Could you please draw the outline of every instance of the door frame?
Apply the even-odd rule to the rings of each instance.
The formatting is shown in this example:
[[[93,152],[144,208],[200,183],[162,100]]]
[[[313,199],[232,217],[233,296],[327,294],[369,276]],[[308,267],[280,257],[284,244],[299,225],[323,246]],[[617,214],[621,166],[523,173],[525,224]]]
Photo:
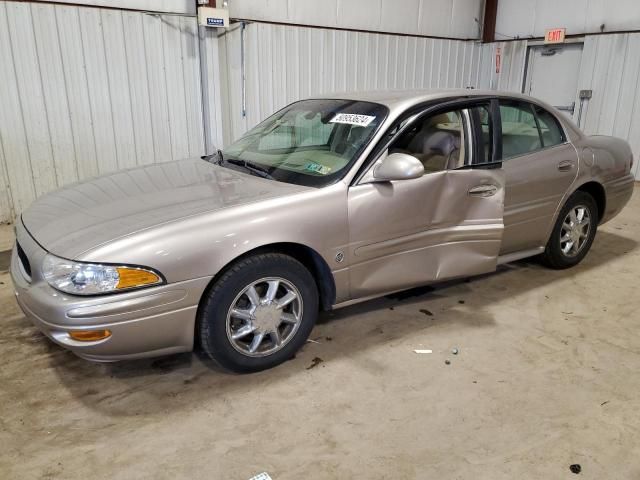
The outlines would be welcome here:
[[[578,44],[582,45],[582,51],[584,51],[584,45],[585,41],[584,37],[568,38],[565,42],[557,44],[545,44],[543,40],[531,41],[527,43],[526,53],[524,61],[522,81],[520,90],[522,94],[529,95],[527,88],[531,66],[531,54],[534,49],[541,49],[546,47],[551,48],[555,47],[560,48],[570,45],[574,45]],[[571,116],[575,118],[575,109]],[[575,96],[577,99],[577,91]]]
[[[501,128],[499,108],[499,97],[490,95],[484,96],[438,100],[416,105],[406,110],[403,114],[399,115],[385,131],[381,138],[368,155],[366,159],[361,165],[350,183],[349,187],[360,185],[367,174],[384,154],[392,143],[409,128],[426,116],[436,114],[454,109],[461,109],[470,108],[476,105],[489,103],[492,123],[492,162],[478,165],[470,165],[466,164],[461,168],[501,168],[502,161],[501,156]],[[482,127],[471,117],[470,122],[470,140],[474,151],[479,147],[477,143],[478,131]],[[385,139],[388,133],[405,120],[409,121],[391,137]]]

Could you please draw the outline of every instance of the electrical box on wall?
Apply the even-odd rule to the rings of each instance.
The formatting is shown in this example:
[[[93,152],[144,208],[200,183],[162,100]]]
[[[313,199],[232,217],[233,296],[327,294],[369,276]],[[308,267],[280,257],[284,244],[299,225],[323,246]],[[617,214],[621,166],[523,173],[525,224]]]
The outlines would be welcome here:
[[[198,7],[198,17],[199,25],[209,27],[225,28],[229,26],[229,9],[204,7]]]

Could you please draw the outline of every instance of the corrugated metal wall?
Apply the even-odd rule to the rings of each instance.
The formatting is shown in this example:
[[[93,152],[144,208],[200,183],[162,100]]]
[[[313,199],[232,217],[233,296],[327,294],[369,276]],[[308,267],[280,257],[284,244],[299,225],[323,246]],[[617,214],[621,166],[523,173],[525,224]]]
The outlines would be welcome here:
[[[273,112],[293,101],[318,94],[354,90],[488,86],[490,69],[481,67],[483,55],[490,56],[486,48],[475,42],[436,39],[313,28],[254,23],[247,25],[244,33],[245,51],[246,99],[244,117],[241,72],[241,27],[235,27],[221,37],[222,58],[227,67],[224,81],[228,106],[223,113],[228,128],[224,133],[225,144],[238,136]]]
[[[0,221],[9,221],[37,197],[57,187],[101,173],[148,163],[188,157],[201,154],[203,150],[202,101],[197,21],[191,17],[25,2],[0,2]]]
[[[520,38],[543,37],[546,29],[561,27],[566,28],[568,34],[574,35],[579,34],[635,30],[639,29],[640,9],[640,2],[636,0],[508,0],[499,2],[496,23],[496,38],[500,40],[512,38]]]
[[[584,104],[581,122],[581,127],[585,133],[611,135],[626,139],[630,144],[634,153],[635,163],[635,178],[640,179],[640,33],[597,35],[585,37],[577,90],[587,89],[593,91],[593,97]],[[491,50],[493,57],[497,46],[501,48],[502,60],[501,71],[492,81],[494,87],[500,90],[522,92],[524,69],[528,41],[518,41],[497,43],[484,47]],[[575,108],[574,117],[577,122],[579,108]],[[581,104],[576,91],[576,105]]]
[[[331,28],[340,28],[392,33],[423,35],[437,37],[463,39],[480,39],[484,0],[268,0],[233,0],[228,3],[231,18],[302,25],[312,25]]]
[[[611,135],[626,139],[630,144],[634,153],[636,179],[640,179],[640,89],[640,33],[630,33],[626,34],[589,36],[585,40],[578,85],[578,89],[592,89],[593,97],[585,103],[582,126],[585,133]]]

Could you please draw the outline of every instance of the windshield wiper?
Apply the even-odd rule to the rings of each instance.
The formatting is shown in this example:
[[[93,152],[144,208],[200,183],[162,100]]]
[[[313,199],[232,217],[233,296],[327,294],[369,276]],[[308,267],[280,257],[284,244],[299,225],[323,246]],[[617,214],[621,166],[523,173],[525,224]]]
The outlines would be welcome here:
[[[266,168],[261,167],[255,164],[247,162],[246,160],[230,159],[225,159],[224,161],[231,164],[236,165],[243,167],[247,170],[256,175],[268,179],[275,180],[273,176],[269,172]]]

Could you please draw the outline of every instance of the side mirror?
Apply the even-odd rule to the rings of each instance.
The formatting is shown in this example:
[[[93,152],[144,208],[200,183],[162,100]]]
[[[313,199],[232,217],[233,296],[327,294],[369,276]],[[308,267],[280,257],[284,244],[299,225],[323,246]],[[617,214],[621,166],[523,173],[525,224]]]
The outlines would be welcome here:
[[[376,181],[385,181],[415,179],[423,176],[425,171],[422,163],[416,158],[410,155],[402,153],[394,153],[387,156],[374,170],[373,176]]]

